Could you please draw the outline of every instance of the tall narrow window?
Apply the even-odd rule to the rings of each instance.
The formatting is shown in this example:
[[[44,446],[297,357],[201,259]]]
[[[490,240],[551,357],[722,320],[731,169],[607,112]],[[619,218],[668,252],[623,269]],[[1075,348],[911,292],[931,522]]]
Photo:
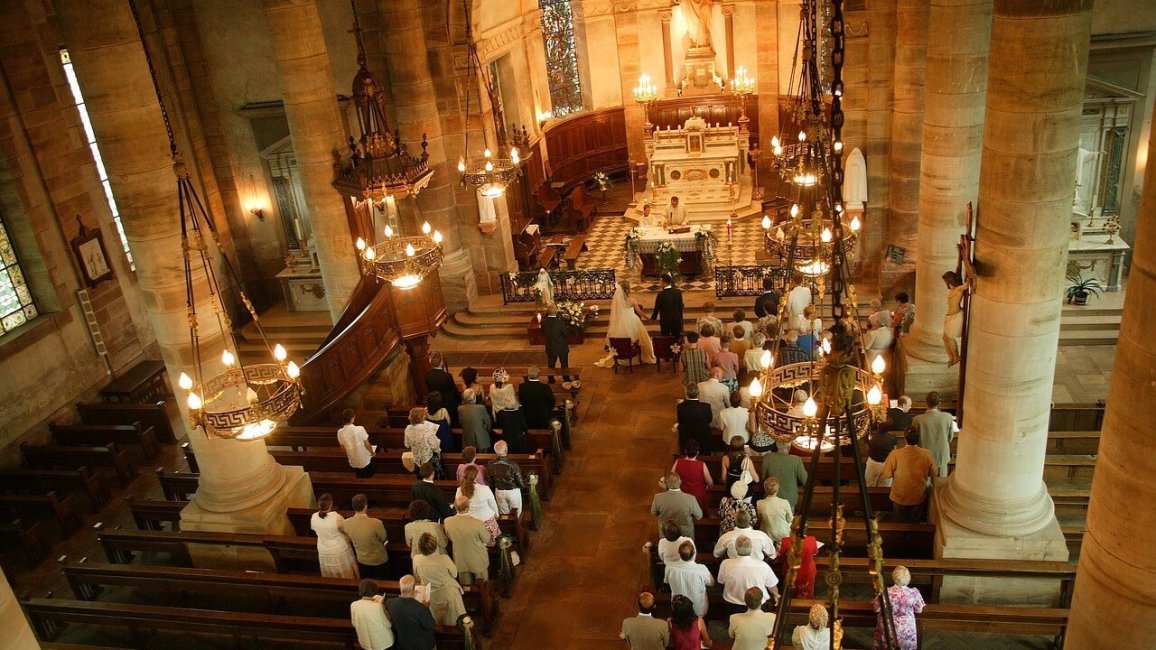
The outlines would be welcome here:
[[[38,312],[3,221],[0,219],[0,337],[22,325],[36,317]]]
[[[583,105],[573,25],[573,14],[570,0],[539,0],[542,11],[542,25],[545,47],[546,65],[553,115],[557,117],[563,116],[583,110]]]
[[[79,113],[87,142],[93,157],[101,184],[115,223],[123,250],[131,269],[135,271],[135,265],[119,212],[91,123],[82,92],[75,73],[74,67],[67,49],[60,49],[60,59]]]

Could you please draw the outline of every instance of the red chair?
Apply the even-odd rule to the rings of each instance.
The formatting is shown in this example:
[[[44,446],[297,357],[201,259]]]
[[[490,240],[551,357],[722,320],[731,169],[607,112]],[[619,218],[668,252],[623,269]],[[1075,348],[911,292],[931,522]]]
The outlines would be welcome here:
[[[639,343],[631,340],[630,338],[609,338],[609,344],[616,354],[614,361],[614,372],[617,374],[620,363],[625,360],[628,368],[631,373],[633,372],[633,358],[638,357],[641,365],[641,348]]]
[[[665,360],[670,362],[674,371],[677,372],[679,361],[679,355],[675,353],[672,347],[680,342],[680,337],[670,336],[654,336],[653,343],[657,366],[656,371],[660,373],[662,360]]]

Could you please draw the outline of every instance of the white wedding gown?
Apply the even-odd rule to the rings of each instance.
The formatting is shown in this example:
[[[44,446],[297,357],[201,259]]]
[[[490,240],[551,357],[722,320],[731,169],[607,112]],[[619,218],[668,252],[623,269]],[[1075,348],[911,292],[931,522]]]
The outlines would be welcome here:
[[[627,338],[639,342],[641,350],[641,363],[650,364],[656,362],[652,341],[642,321],[636,312],[633,305],[627,298],[621,287],[617,287],[612,300],[610,318],[610,324],[607,336],[607,346],[610,338]],[[613,367],[615,357],[612,349],[605,358],[595,362],[596,366],[607,368]]]

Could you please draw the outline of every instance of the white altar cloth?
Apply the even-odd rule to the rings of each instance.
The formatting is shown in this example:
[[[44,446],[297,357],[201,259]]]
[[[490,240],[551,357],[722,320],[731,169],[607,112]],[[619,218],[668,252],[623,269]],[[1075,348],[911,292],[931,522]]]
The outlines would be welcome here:
[[[698,250],[697,235],[699,231],[707,232],[711,230],[710,224],[690,225],[691,231],[683,233],[668,233],[666,229],[652,226],[641,226],[637,228],[639,234],[638,251],[645,254],[655,253],[663,242],[670,241],[678,252],[690,252]]]

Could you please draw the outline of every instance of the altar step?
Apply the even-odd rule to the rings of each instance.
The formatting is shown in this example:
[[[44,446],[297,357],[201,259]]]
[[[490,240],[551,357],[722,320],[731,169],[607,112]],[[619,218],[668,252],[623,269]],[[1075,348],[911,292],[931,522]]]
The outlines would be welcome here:
[[[316,352],[332,328],[329,312],[289,312],[283,303],[279,303],[260,315],[260,321],[270,345],[282,344],[286,349],[290,358],[300,364],[310,355]],[[240,356],[244,362],[268,362],[269,352],[254,323],[250,322],[237,331],[237,343]]]
[[[1065,305],[1062,312],[1059,345],[1064,346],[1093,345],[1115,345],[1119,336],[1119,330],[1122,318],[1122,294],[1106,294],[1112,298],[1103,302],[1107,304],[1093,302],[1093,306],[1080,307],[1073,305]]]

